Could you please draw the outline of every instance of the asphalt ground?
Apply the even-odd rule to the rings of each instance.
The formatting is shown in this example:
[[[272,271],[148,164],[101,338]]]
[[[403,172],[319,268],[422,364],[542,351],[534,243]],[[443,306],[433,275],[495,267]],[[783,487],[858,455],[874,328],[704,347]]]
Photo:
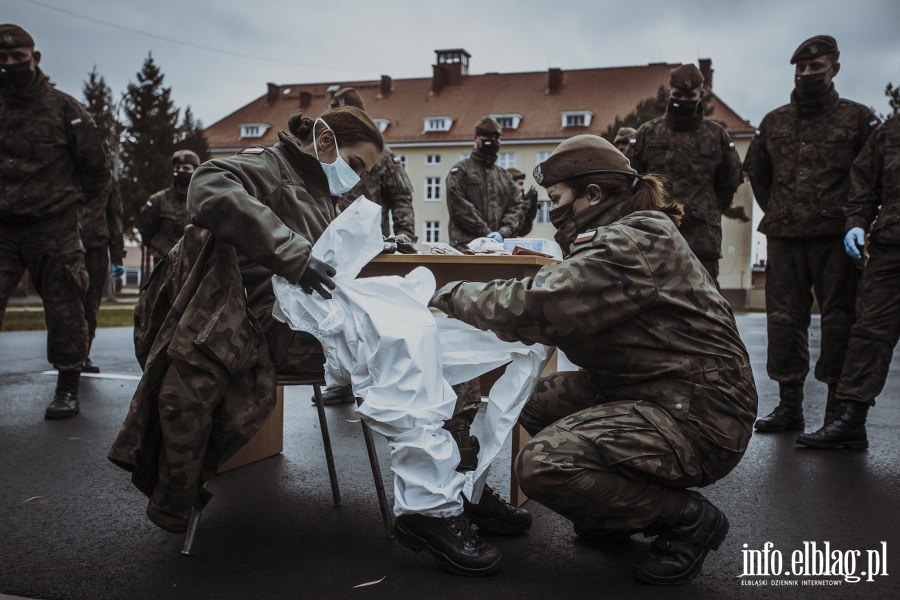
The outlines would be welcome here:
[[[673,588],[649,587],[631,579],[632,560],[648,552],[649,541],[639,537],[617,551],[605,550],[576,542],[569,522],[533,502],[526,503],[536,520],[527,536],[491,539],[505,555],[498,575],[470,580],[438,572],[427,553],[414,554],[384,535],[359,424],[350,406],[327,407],[344,503],[333,508],[316,416],[309,400],[309,388],[287,389],[284,454],[217,477],[209,484],[214,497],[203,514],[192,558],[179,555],[184,537],[160,530],[145,517],[146,499],[130,484],[128,475],[105,458],[127,410],[140,370],[133,356],[130,328],[99,329],[91,357],[109,378],[83,378],[81,386],[82,414],[71,420],[45,421],[42,414],[53,390],[54,376],[45,374],[45,332],[0,333],[0,595],[42,599],[175,599],[426,598],[430,600],[581,598],[900,598],[900,444],[897,433],[900,422],[900,361],[895,356],[893,374],[869,420],[870,449],[866,452],[805,450],[795,445],[793,434],[755,435],[743,461],[728,477],[702,491],[730,516],[731,532],[719,550],[709,555],[702,574],[690,585]],[[777,386],[765,377],[765,315],[744,314],[737,319],[752,358],[760,394],[760,413],[768,413],[777,402]],[[821,424],[826,386],[811,379],[806,384],[807,427]],[[771,541],[764,562],[773,572],[781,558],[780,576],[746,575],[748,550],[761,550]],[[862,577],[820,576],[803,549],[824,551],[833,570]],[[489,479],[498,489],[508,489],[509,452],[501,454]],[[387,445],[376,437],[390,497],[391,489]],[[796,554],[811,573],[786,576]],[[810,333],[813,356],[819,352],[817,323]],[[876,557],[884,561],[875,577],[861,575],[874,569]]]

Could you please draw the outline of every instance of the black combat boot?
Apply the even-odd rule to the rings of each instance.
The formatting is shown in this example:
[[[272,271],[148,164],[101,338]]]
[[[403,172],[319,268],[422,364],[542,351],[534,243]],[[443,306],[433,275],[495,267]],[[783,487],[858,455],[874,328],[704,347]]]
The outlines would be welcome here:
[[[704,560],[709,550],[717,550],[729,531],[729,523],[726,515],[699,493],[679,490],[670,490],[667,502],[677,508],[666,507],[660,519],[668,525],[651,544],[650,558],[637,564],[634,572],[635,578],[643,582],[658,585],[679,585],[689,582],[701,572]]]
[[[480,499],[476,505],[464,498],[464,513],[469,521],[477,525],[481,531],[489,534],[510,535],[520,534],[528,530],[532,524],[532,517],[527,510],[513,506],[490,487],[485,485]]]
[[[803,409],[802,405],[803,399],[803,382],[799,383],[779,383],[780,401],[777,407],[768,415],[757,420],[754,426],[758,432],[802,431],[804,427]]]
[[[431,517],[419,514],[405,514],[395,518],[394,533],[401,544],[417,552],[427,549],[431,552],[438,567],[456,575],[481,576],[492,574],[499,568],[501,555],[498,549],[480,539],[475,528],[464,515],[447,518]]]
[[[838,383],[828,383],[828,389],[824,420],[824,425],[826,426],[835,420],[838,412],[839,403],[836,398],[837,387]]]
[[[45,410],[45,419],[60,419],[73,417],[79,413],[78,388],[81,371],[67,372],[58,372],[57,384],[53,400]]]
[[[85,361],[85,362],[82,368],[82,372],[91,373],[95,374],[100,373],[100,368],[92,363],[92,362],[89,356]]]
[[[851,401],[837,401],[833,420],[828,422],[815,432],[801,434],[797,439],[797,443],[811,448],[826,449],[835,449],[844,448],[854,450],[863,450],[868,448],[867,432],[865,426],[869,405],[861,402]]]
[[[325,389],[322,393],[323,405],[335,405],[345,403],[352,403],[356,401],[352,391],[352,387],[348,385],[346,386],[338,386]],[[311,402],[315,405],[315,394],[311,398]]]
[[[478,453],[480,449],[480,444],[476,436],[470,435],[470,429],[469,424],[462,419],[458,418],[454,418],[445,422],[444,427],[449,432],[456,443],[460,453],[460,462],[456,470],[460,472],[474,471],[477,467],[478,463]]]

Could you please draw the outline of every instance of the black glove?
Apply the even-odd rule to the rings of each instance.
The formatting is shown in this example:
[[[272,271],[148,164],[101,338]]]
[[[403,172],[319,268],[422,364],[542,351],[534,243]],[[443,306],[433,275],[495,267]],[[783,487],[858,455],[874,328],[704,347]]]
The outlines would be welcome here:
[[[332,278],[336,275],[336,270],[328,264],[313,257],[310,257],[306,268],[298,282],[305,293],[310,294],[314,291],[318,292],[324,299],[331,299],[332,295],[326,288],[331,290],[335,289],[336,285]]]

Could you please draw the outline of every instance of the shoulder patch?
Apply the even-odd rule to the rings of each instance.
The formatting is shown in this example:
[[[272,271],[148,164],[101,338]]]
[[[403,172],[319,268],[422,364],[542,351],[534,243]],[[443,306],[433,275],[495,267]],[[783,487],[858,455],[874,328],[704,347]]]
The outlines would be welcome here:
[[[249,147],[241,150],[238,154],[245,155],[260,155],[267,150],[263,147]]]
[[[574,244],[580,244],[592,241],[598,231],[595,229],[578,234],[574,240]]]
[[[456,173],[460,170],[459,167],[455,167],[455,166],[451,168],[450,173]]]
[[[79,118],[75,118],[70,121],[70,125],[73,126],[78,126],[82,124],[83,123],[83,119]]]
[[[637,142],[637,138],[632,136],[628,138],[628,143],[631,145],[635,145]]]
[[[874,118],[869,122],[869,126],[871,127],[875,127],[876,126],[880,123],[880,119],[876,118]]]

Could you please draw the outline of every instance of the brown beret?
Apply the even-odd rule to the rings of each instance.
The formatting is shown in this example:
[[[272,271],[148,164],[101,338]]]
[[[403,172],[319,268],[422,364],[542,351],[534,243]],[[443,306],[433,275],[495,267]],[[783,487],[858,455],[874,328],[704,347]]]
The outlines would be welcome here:
[[[364,111],[365,111],[365,107],[364,103],[356,89],[351,87],[346,87],[338,90],[334,95],[330,104],[330,108],[333,108],[341,106],[352,106]]]
[[[817,35],[802,42],[794,52],[789,63],[794,64],[801,60],[808,60],[831,54],[839,55],[837,43],[834,37],[827,35]]]
[[[172,156],[172,161],[173,165],[184,164],[191,164],[196,167],[200,167],[200,159],[197,154],[190,150],[185,149],[175,151]]]
[[[617,132],[613,141],[613,144],[618,144],[621,142],[626,141],[636,133],[636,129],[629,127],[621,127]]]
[[[629,160],[607,140],[595,135],[584,134],[572,137],[564,141],[551,153],[549,157],[535,167],[533,174],[536,182],[546,188],[556,183],[584,175],[608,172],[619,173],[638,176],[638,172],[631,167]]]
[[[526,175],[525,173],[521,171],[514,167],[506,168],[507,171],[512,177],[514,181],[525,179]]]
[[[705,82],[705,78],[697,67],[693,64],[687,64],[676,68],[671,71],[669,85],[686,91],[692,91],[702,86]]]
[[[0,48],[5,49],[24,47],[34,48],[35,44],[33,39],[25,30],[18,26],[13,24],[2,24],[0,27]]]
[[[485,116],[475,124],[475,134],[493,134],[502,135],[502,126],[493,118],[489,116]]]

